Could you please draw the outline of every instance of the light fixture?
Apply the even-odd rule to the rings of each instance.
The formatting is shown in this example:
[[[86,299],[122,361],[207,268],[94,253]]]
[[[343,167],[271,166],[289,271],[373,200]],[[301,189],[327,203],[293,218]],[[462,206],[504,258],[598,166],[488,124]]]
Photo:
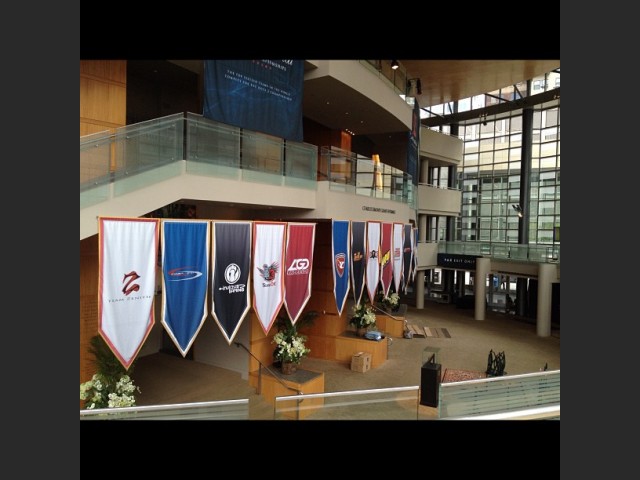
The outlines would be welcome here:
[[[394,71],[395,70],[399,67],[399,62],[398,64],[397,60],[392,60],[391,63],[391,67]]]
[[[512,204],[512,207],[516,212],[518,216],[518,217],[522,218],[523,216],[523,212],[522,207],[518,204]]]

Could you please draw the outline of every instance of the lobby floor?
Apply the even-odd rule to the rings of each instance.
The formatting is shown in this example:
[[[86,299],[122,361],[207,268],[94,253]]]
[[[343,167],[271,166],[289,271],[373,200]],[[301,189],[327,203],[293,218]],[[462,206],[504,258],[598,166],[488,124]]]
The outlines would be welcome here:
[[[487,311],[485,321],[473,320],[474,309],[458,309],[453,305],[426,301],[424,310],[408,306],[406,317],[408,323],[425,327],[446,328],[452,337],[415,337],[411,339],[390,337],[387,362],[364,373],[350,371],[350,364],[314,358],[304,358],[301,368],[325,373],[325,392],[334,392],[420,385],[424,349],[428,348],[437,350],[437,362],[441,364],[442,372],[449,368],[482,372],[486,370],[489,351],[505,352],[505,370],[508,375],[538,372],[546,365],[549,370],[560,370],[560,329],[554,325],[550,337],[538,337],[534,323],[500,313]],[[156,353],[138,359],[132,377],[141,390],[137,398],[137,405],[169,404],[191,402],[239,399],[249,398],[249,418],[257,420],[273,420],[275,409],[236,372],[162,353]],[[400,408],[412,409],[408,417],[428,420],[437,418],[437,409],[420,405],[415,413],[415,402],[407,401]],[[306,417],[309,419],[334,419],[349,418],[348,408],[327,408]],[[367,419],[388,419],[391,414],[385,407],[385,402],[368,404],[366,409],[358,407],[360,411],[367,411]]]

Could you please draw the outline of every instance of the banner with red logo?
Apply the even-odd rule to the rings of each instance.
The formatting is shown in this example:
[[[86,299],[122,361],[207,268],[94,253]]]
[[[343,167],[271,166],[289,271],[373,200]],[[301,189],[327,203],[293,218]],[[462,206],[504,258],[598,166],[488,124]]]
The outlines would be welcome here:
[[[126,369],[130,367],[152,328],[154,323],[154,300],[156,280],[156,268],[158,249],[158,220],[146,218],[129,219],[100,217],[99,222],[99,323],[98,331],[120,362]]]
[[[262,222],[254,221],[253,240],[253,305],[257,318],[267,336],[283,303],[284,291],[284,277],[282,273],[282,267],[284,259],[284,243],[286,222]]]
[[[391,260],[392,252],[392,233],[393,235],[392,223],[384,222],[381,225],[380,254],[380,281],[383,291],[384,296],[388,296],[389,291],[393,278],[393,265]]]
[[[353,290],[355,304],[359,305],[364,291],[366,267],[366,222],[362,221],[353,221],[351,224],[351,279]]]
[[[207,286],[209,259],[210,227],[209,221],[186,221],[164,220],[162,224],[162,298],[162,323],[167,333],[183,356],[186,356],[203,324],[207,316]]]
[[[251,222],[231,221],[233,222],[213,221],[213,228],[214,236],[212,266],[212,315],[230,345],[250,308],[249,283],[249,275],[251,267]]]
[[[381,222],[369,221],[367,224],[367,240],[366,281],[369,298],[371,303],[374,304],[376,292],[378,287],[380,275],[380,267],[379,258],[381,227]]]
[[[393,223],[393,239],[392,243],[393,255],[392,254],[394,285],[395,291],[398,295],[401,291],[401,283],[403,271],[403,231],[404,225],[401,223]]]
[[[284,304],[291,321],[294,326],[311,295],[311,280],[315,234],[315,223],[295,223],[289,222],[287,226],[285,257],[285,285]]]
[[[349,245],[350,221],[332,220],[332,264],[334,284],[334,293],[338,314],[341,315],[343,309],[346,301],[350,283],[350,270],[349,266],[350,250]]]

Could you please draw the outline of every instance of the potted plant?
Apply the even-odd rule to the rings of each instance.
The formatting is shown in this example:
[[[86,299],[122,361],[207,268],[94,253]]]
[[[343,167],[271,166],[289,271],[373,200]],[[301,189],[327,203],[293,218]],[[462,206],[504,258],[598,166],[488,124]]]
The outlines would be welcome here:
[[[368,329],[376,327],[376,316],[371,305],[363,303],[353,306],[353,314],[349,321],[350,325],[356,328],[356,334],[363,337]]]
[[[129,374],[133,371],[133,363],[127,371],[118,360],[100,335],[96,335],[91,338],[89,352],[94,355],[97,371],[90,380],[80,385],[80,399],[85,401],[85,408],[90,409],[111,408],[135,406],[135,393],[140,391],[139,387],[135,386]]]
[[[395,312],[399,310],[400,304],[399,302],[400,298],[399,296],[395,291],[388,296],[384,296],[381,301],[382,304],[387,311]]]
[[[295,372],[302,359],[309,354],[311,350],[304,345],[308,338],[298,332],[298,328],[311,323],[318,312],[308,311],[294,326],[288,317],[278,317],[276,325],[277,325],[278,331],[273,338],[272,343],[277,345],[274,351],[274,365],[279,363],[282,374],[291,374]]]

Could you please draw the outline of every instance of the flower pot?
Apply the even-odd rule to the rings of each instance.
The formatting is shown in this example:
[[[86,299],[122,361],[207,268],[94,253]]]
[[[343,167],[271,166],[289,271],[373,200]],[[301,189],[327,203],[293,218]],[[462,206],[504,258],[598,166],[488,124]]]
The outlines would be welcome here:
[[[281,365],[281,370],[282,374],[286,375],[290,375],[296,372],[297,368],[297,364],[296,364],[292,362],[285,362],[283,361]]]
[[[356,335],[359,337],[364,337],[368,329],[365,327],[358,327],[356,330]]]

